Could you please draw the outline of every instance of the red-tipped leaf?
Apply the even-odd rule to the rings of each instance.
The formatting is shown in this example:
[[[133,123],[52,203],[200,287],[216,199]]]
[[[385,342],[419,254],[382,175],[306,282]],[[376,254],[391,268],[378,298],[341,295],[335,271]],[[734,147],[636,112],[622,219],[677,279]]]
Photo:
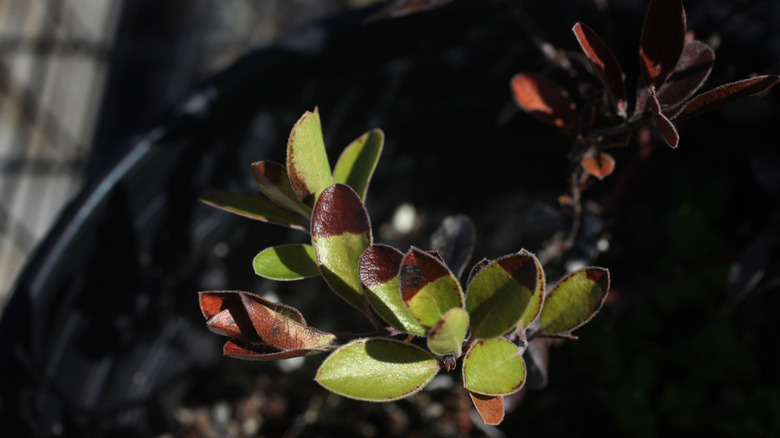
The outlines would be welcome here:
[[[646,15],[641,37],[640,50],[640,57],[643,80],[648,87],[660,87],[673,71],[682,53],[685,41],[686,17],[682,0],[651,0]]]
[[[558,127],[573,128],[577,123],[577,117],[576,106],[564,89],[541,75],[524,73],[515,75],[511,80],[511,88],[515,101],[522,109],[538,119]]]
[[[581,47],[591,64],[596,75],[602,83],[609,97],[616,109],[618,115],[624,118],[627,116],[627,98],[624,80],[624,75],[621,67],[613,53],[610,49],[597,34],[586,25],[581,23],[576,23],[573,30]]]

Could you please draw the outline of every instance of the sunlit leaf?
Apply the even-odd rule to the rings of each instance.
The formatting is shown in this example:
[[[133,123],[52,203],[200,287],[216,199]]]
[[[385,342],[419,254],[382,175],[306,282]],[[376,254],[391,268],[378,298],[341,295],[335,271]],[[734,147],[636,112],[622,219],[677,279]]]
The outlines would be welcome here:
[[[472,392],[468,392],[474,405],[483,421],[487,425],[498,425],[503,421],[504,415],[504,409],[503,396],[488,396]]]
[[[286,209],[297,213],[308,219],[311,214],[311,208],[301,202],[291,185],[286,169],[282,164],[270,161],[260,161],[252,164],[252,173],[257,185],[263,193],[273,202]]]
[[[223,355],[232,358],[253,361],[270,361],[323,353],[323,350],[294,349],[281,351],[267,344],[242,341],[237,339],[230,339],[223,347]]]
[[[454,307],[463,307],[463,294],[459,282],[444,264],[436,256],[413,247],[407,252],[402,260],[399,276],[402,299],[411,315],[424,327],[430,328],[449,310]]]
[[[282,306],[277,303],[272,303],[254,294],[242,293],[241,299],[252,323],[260,338],[271,346],[283,351],[304,349],[309,350],[327,350],[335,339],[335,335],[323,332],[295,320],[277,310],[288,306]]]
[[[438,356],[453,355],[459,356],[461,353],[461,347],[469,327],[469,317],[467,312],[463,308],[455,307],[446,312],[431,328],[427,338],[427,345],[429,350]]]
[[[716,108],[739,99],[753,95],[769,89],[780,81],[780,76],[776,75],[764,75],[723,85],[696,96],[688,103],[676,117],[679,120],[699,114]]]
[[[621,67],[611,49],[605,44],[601,38],[586,25],[581,23],[576,23],[573,30],[581,47],[591,64],[596,75],[602,83],[609,97],[616,109],[618,115],[624,118],[627,116],[627,98],[624,80],[624,75]]]
[[[349,343],[339,348],[323,361],[314,380],[327,389],[345,397],[369,401],[389,401],[403,398],[421,390],[436,374],[439,368],[435,358],[420,348],[410,344],[386,338],[364,338]]]
[[[287,226],[291,228],[308,231],[309,227],[308,221],[302,217],[292,212],[281,207],[264,197],[249,194],[228,192],[219,192],[205,196],[200,200],[204,203],[217,208],[252,219],[275,224]]]
[[[540,261],[532,254],[526,250],[522,249],[520,253],[525,253],[532,256],[537,268],[537,276],[536,287],[523,315],[517,325],[520,330],[524,330],[529,327],[532,322],[537,318],[541,311],[543,304],[546,291],[546,280],[544,271]]]
[[[256,255],[253,261],[253,266],[256,274],[262,277],[278,281],[295,280],[311,277],[319,276],[320,272],[316,260],[314,249],[311,245],[297,244],[290,244],[267,248]]]
[[[374,129],[358,138],[345,148],[338,160],[334,168],[333,174],[334,182],[346,184],[353,188],[364,203],[370,181],[382,151],[384,142],[384,133],[378,129]]]
[[[577,124],[577,116],[576,107],[566,91],[556,84],[545,77],[535,74],[517,74],[511,80],[511,87],[514,98],[520,108],[537,118],[554,126],[572,128]]]
[[[657,98],[665,114],[671,119],[681,109],[683,105],[704,83],[708,77],[714,64],[715,54],[709,46],[699,41],[694,40],[686,43],[681,56],[674,70],[667,80],[657,91]]]
[[[320,193],[334,182],[324,144],[319,113],[315,107],[314,112],[306,112],[295,124],[288,139],[287,154],[287,170],[292,186],[300,200],[308,206],[313,206]]]
[[[615,161],[612,156],[604,152],[592,150],[583,155],[581,162],[583,169],[589,174],[599,179],[602,179],[609,175],[614,171],[615,165]]]
[[[686,17],[682,0],[650,0],[643,27],[640,46],[640,55],[643,80],[648,87],[660,87],[673,71],[683,51],[685,41]]]
[[[359,263],[359,274],[361,281],[366,288],[364,292],[366,297],[373,308],[386,322],[396,329],[419,335],[425,335],[426,331],[409,312],[401,297],[398,274],[403,257],[403,253],[392,247],[386,245],[376,244],[366,249],[361,256]]]
[[[352,188],[343,184],[333,184],[323,191],[313,209],[311,229],[312,242],[320,272],[332,290],[352,305],[362,310],[364,306],[363,286],[360,280],[358,269],[360,257],[364,250],[372,244],[371,228],[367,212],[359,197]]]
[[[545,303],[540,316],[540,332],[550,335],[566,337],[572,337],[571,332],[591,319],[600,309],[608,293],[610,280],[608,270],[596,267],[589,267],[574,272],[568,275],[555,285],[545,299]]]
[[[499,396],[511,394],[520,390],[525,381],[526,373],[524,361],[516,345],[504,338],[491,339],[474,342],[466,354],[462,365],[464,386],[471,392],[487,396]]]
[[[507,255],[491,262],[477,273],[469,284],[466,296],[466,306],[471,320],[470,324],[473,336],[479,339],[489,339],[498,337],[515,328],[525,312],[537,287],[538,276],[537,265],[532,255],[526,252]]]

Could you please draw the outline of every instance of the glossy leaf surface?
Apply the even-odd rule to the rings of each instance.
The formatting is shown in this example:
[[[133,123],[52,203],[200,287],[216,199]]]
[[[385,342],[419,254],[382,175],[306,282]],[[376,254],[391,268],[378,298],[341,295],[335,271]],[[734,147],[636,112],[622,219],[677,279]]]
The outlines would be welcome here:
[[[536,288],[526,308],[526,310],[517,325],[519,329],[523,330],[529,327],[530,325],[539,315],[543,306],[544,299],[546,291],[546,280],[544,271],[540,261],[528,251],[523,249],[519,252],[529,254],[532,256],[537,268],[537,277]]]
[[[279,225],[282,225],[301,230],[308,231],[309,227],[308,221],[302,217],[288,210],[281,207],[264,197],[242,193],[226,192],[218,192],[206,196],[202,198],[202,202],[219,209],[243,216],[252,219]]]
[[[595,267],[589,267],[574,272],[566,276],[557,284],[553,288],[545,299],[545,303],[540,316],[540,331],[547,334],[556,336],[571,337],[570,333],[590,320],[600,309],[608,293],[610,281],[608,269]]]
[[[334,182],[346,184],[353,188],[364,203],[370,181],[382,151],[384,143],[384,133],[378,129],[374,129],[358,138],[345,148],[334,167],[333,176]]]
[[[311,208],[302,203],[293,189],[286,169],[282,164],[270,161],[260,161],[252,164],[252,172],[254,180],[262,192],[273,202],[286,209],[297,213],[308,219],[311,214]]]
[[[360,199],[353,189],[343,184],[333,184],[323,191],[314,207],[311,228],[312,241],[318,266],[323,277],[333,291],[357,308],[362,310],[364,305],[363,287],[357,270],[362,252],[372,244],[372,234],[368,215]]]
[[[448,311],[454,307],[463,307],[463,293],[458,281],[444,264],[436,256],[413,247],[403,257],[399,273],[400,289],[403,301],[409,312],[423,327],[430,328]]]
[[[595,32],[586,25],[581,23],[576,23],[573,30],[582,49],[593,68],[596,75],[602,83],[609,97],[616,109],[617,114],[624,118],[627,116],[627,96],[624,81],[624,75],[621,67],[612,51]]]
[[[365,295],[373,309],[388,323],[393,327],[399,330],[418,335],[425,335],[426,331],[409,312],[401,297],[398,274],[403,257],[403,253],[392,247],[385,245],[377,244],[371,246],[364,251],[359,261],[359,272],[360,280],[366,288]]]
[[[353,341],[339,348],[323,361],[314,380],[327,389],[345,397],[369,401],[388,401],[400,399],[419,391],[435,376],[439,369],[436,359],[425,351],[413,345],[387,338],[369,338]]]
[[[615,168],[615,161],[613,157],[607,153],[598,151],[589,151],[588,153],[584,154],[581,160],[581,164],[584,170],[589,174],[599,179],[602,179],[611,174]]]
[[[518,323],[523,316],[533,295],[537,288],[538,274],[535,258],[530,253],[516,253],[499,258],[491,262],[477,273],[469,284],[466,296],[466,308],[470,316],[472,334],[479,339],[489,339],[498,337],[515,328]]]
[[[649,87],[659,88],[673,71],[683,51],[685,41],[686,17],[682,0],[650,0],[643,27],[640,48],[640,54],[642,73],[645,84]]]
[[[504,338],[478,341],[473,344],[467,353],[463,361],[463,379],[464,385],[469,391],[486,396],[499,396],[511,394],[518,391],[524,384],[526,373],[524,361],[516,345]]]
[[[461,355],[461,347],[469,327],[469,315],[465,310],[459,307],[455,307],[446,312],[439,321],[434,324],[428,333],[427,342],[428,349],[435,354],[440,356],[449,355]]]
[[[486,425],[497,425],[501,423],[504,417],[504,409],[503,396],[488,396],[471,392],[469,392],[470,397],[481,418]]]
[[[776,75],[764,75],[723,85],[696,96],[688,103],[676,117],[679,120],[707,111],[714,109],[720,106],[734,101],[766,90],[780,82],[780,76]]]
[[[288,139],[287,154],[287,170],[292,186],[298,197],[303,203],[312,207],[320,193],[334,182],[326,152],[322,134],[320,117],[317,109],[313,112],[306,112],[295,124]]]
[[[572,128],[577,124],[577,116],[576,107],[566,91],[556,84],[545,77],[535,74],[517,74],[511,80],[511,89],[516,103],[525,111],[537,118],[554,126]]]
[[[299,244],[290,244],[267,248],[257,254],[253,261],[253,265],[255,273],[262,277],[278,281],[295,280],[312,277],[319,276],[320,272],[316,260],[314,249],[311,245]]]
[[[262,340],[271,346],[283,351],[304,349],[311,350],[327,350],[331,343],[335,339],[335,335],[317,330],[291,318],[275,309],[283,308],[276,303],[272,303],[256,295],[245,293],[240,296],[255,329]]]

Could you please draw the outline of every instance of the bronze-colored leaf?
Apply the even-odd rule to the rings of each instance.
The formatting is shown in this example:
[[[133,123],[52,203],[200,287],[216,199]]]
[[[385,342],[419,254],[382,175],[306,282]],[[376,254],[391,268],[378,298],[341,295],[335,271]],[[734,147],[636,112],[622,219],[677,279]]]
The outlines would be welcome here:
[[[470,391],[469,394],[474,405],[483,421],[487,425],[497,425],[501,423],[504,417],[504,411],[503,396],[491,396],[479,394]]]
[[[679,141],[679,135],[676,128],[670,119],[663,114],[660,104],[653,89],[651,87],[649,99],[654,119],[655,126],[664,138],[667,143],[673,148],[677,148]]]
[[[596,75],[602,83],[609,97],[616,109],[618,115],[624,118],[627,118],[627,98],[622,68],[611,50],[596,33],[586,25],[581,23],[576,23],[573,30],[581,47],[591,64]]]
[[[759,93],[768,89],[780,82],[780,76],[776,75],[764,75],[752,78],[726,84],[696,96],[676,115],[676,119],[679,120],[711,110],[730,102]]]
[[[599,179],[602,179],[609,175],[614,171],[615,165],[615,161],[613,157],[605,152],[594,151],[590,151],[584,155],[581,160],[581,165],[587,173]]]
[[[715,55],[712,49],[704,43],[694,40],[686,43],[682,54],[674,70],[667,80],[657,91],[657,98],[665,114],[670,118],[674,118],[675,114],[681,110],[684,104],[704,83],[708,77],[714,64]]]
[[[320,353],[323,351],[317,350],[298,349],[290,350],[279,350],[267,344],[256,342],[248,342],[235,339],[230,339],[223,347],[223,355],[227,357],[238,359],[254,361],[269,361],[303,356],[313,354]]]
[[[511,88],[516,103],[525,111],[541,120],[558,127],[573,128],[577,123],[577,117],[576,106],[565,90],[545,77],[535,74],[522,73],[514,76],[511,80]]]
[[[683,51],[685,40],[686,16],[682,0],[650,0],[643,27],[640,46],[640,56],[643,79],[646,85],[658,89],[673,71]]]

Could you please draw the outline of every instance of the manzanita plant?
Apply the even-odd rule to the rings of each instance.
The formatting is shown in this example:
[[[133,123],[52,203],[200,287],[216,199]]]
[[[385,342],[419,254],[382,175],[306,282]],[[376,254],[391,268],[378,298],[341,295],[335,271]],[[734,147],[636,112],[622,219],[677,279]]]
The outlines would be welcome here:
[[[600,309],[609,290],[610,278],[607,269],[592,267],[576,270],[547,290],[544,270],[535,255],[525,250],[475,264],[464,285],[459,281],[472,248],[461,251],[447,263],[441,253],[412,247],[405,252],[374,241],[369,217],[364,205],[368,185],[383,147],[383,132],[371,130],[346,147],[331,172],[322,136],[320,118],[317,110],[304,114],[293,128],[288,142],[286,166],[268,161],[251,165],[262,196],[222,192],[204,197],[206,203],[237,214],[309,232],[312,244],[278,245],[261,251],[252,262],[257,275],[274,280],[292,280],[321,276],[333,292],[367,316],[376,329],[371,335],[324,332],[308,325],[298,310],[245,291],[208,291],[199,293],[200,307],[210,330],[230,338],[222,349],[226,356],[248,360],[274,360],[328,352],[314,379],[329,391],[354,399],[378,402],[397,400],[422,390],[440,371],[454,371],[460,362],[462,381],[485,424],[499,424],[504,417],[503,399],[524,387],[527,375],[524,353],[534,342],[546,338],[574,338],[572,332],[592,318]]]
[[[779,75],[763,75],[723,85],[703,93],[696,95],[708,77],[714,64],[715,53],[706,43],[686,37],[686,14],[681,0],[651,0],[647,9],[639,46],[640,76],[631,111],[625,85],[625,76],[618,60],[602,39],[585,24],[578,23],[572,28],[587,61],[587,65],[603,87],[603,93],[593,93],[583,97],[585,101],[578,106],[565,89],[541,75],[530,73],[519,73],[511,79],[511,89],[516,102],[523,110],[543,121],[558,127],[576,140],[572,158],[589,175],[602,179],[614,171],[616,160],[603,149],[628,145],[632,130],[649,125],[654,126],[671,148],[678,147],[679,139],[676,122],[715,108],[727,103],[767,90],[780,81]]]

